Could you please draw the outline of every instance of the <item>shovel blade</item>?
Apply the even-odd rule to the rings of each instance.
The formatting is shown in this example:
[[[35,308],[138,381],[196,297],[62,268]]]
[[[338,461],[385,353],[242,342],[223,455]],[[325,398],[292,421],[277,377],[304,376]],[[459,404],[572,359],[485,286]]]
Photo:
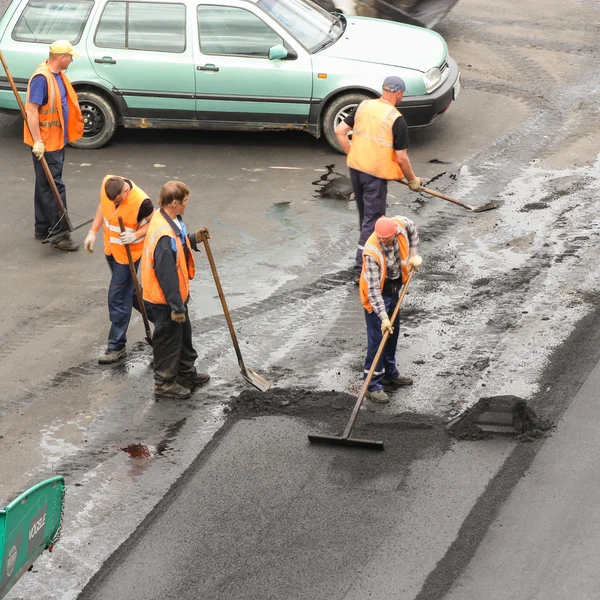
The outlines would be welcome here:
[[[268,391],[271,387],[271,383],[248,367],[241,368],[241,373],[244,379],[249,383],[255,387],[260,391],[264,392]]]
[[[496,209],[500,207],[500,204],[496,202],[488,202],[488,203],[481,205],[472,207],[471,211],[476,212],[482,212],[491,210]]]
[[[349,437],[345,438],[341,436],[331,436],[315,434],[309,434],[308,436],[309,442],[313,443],[335,445],[382,451],[384,450],[384,443],[381,441],[369,440]]]

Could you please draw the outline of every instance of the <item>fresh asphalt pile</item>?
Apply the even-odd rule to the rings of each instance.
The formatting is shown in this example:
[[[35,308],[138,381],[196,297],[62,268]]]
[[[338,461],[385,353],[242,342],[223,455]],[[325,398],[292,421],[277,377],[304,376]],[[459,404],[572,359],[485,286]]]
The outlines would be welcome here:
[[[342,432],[347,423],[356,400],[354,396],[346,393],[333,391],[314,391],[298,388],[274,388],[265,393],[254,390],[244,390],[240,395],[231,398],[225,409],[230,425],[240,420],[266,416],[287,416],[300,419],[315,428],[314,433],[329,433],[337,435]],[[407,412],[397,413],[386,411],[365,402],[358,416],[352,437],[361,437],[394,441],[400,432],[410,430],[421,431],[423,436],[430,435],[441,441],[446,436],[443,418]]]

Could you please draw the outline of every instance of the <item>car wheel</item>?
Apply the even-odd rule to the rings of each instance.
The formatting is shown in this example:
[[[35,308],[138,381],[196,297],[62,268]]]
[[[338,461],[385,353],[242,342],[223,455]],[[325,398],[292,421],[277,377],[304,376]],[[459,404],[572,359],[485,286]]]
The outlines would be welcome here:
[[[343,121],[347,116],[351,114],[354,110],[361,102],[373,98],[367,94],[357,93],[350,93],[341,96],[333,100],[327,107],[324,112],[322,124],[323,133],[328,143],[339,152],[343,152],[337,140],[335,133],[335,129],[339,123]]]
[[[83,137],[71,144],[74,147],[82,149],[96,149],[101,147],[108,143],[113,137],[117,128],[117,115],[115,110],[109,101],[99,94],[93,92],[83,91],[78,93],[79,105],[81,109],[84,122],[84,132]]]

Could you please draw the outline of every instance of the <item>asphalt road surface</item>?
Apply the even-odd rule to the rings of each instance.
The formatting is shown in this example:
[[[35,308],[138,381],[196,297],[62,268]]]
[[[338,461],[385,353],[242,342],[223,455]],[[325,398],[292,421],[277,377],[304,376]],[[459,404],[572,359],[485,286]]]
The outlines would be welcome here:
[[[424,264],[406,298],[398,359],[403,372],[414,375],[415,386],[394,393],[389,407],[366,406],[359,416],[358,433],[383,438],[387,451],[377,454],[307,446],[307,431],[340,431],[360,384],[365,346],[364,318],[349,272],[359,231],[344,160],[321,141],[299,133],[254,134],[121,131],[111,146],[95,151],[68,150],[65,174],[70,214],[75,225],[94,215],[101,179],[109,172],[133,178],[154,200],[163,182],[177,177],[189,185],[193,194],[185,218],[190,229],[206,225],[247,364],[269,379],[284,397],[230,409],[230,400],[248,388],[241,378],[204,254],[192,290],[191,314],[200,367],[211,372],[212,382],[188,402],[154,402],[149,352],[138,316],[130,327],[127,361],[114,367],[100,367],[95,358],[106,345],[108,272],[100,243],[94,255],[62,253],[33,240],[32,163],[19,120],[0,115],[0,157],[4,213],[0,225],[2,300],[0,319],[0,499],[5,503],[42,478],[64,473],[69,487],[63,538],[52,555],[43,555],[6,598],[74,600],[86,586],[81,598],[436,598],[517,597],[553,599],[594,597],[598,575],[588,553],[598,536],[579,522],[582,505],[568,500],[578,496],[595,515],[593,431],[597,416],[586,380],[599,360],[597,247],[600,227],[594,200],[599,194],[598,4],[590,1],[546,0],[544,8],[511,1],[462,0],[439,27],[462,71],[463,92],[445,116],[432,127],[411,133],[410,155],[416,172],[436,188],[475,204],[498,199],[501,208],[478,215],[390,184],[387,214],[406,214],[420,226]],[[483,397],[509,394],[526,399],[537,414],[558,423],[550,438],[523,444],[503,438],[475,442],[451,441],[442,425]],[[558,582],[571,583],[574,556],[585,586],[570,595]],[[82,243],[86,228],[73,234]],[[328,389],[350,396],[326,396]]]

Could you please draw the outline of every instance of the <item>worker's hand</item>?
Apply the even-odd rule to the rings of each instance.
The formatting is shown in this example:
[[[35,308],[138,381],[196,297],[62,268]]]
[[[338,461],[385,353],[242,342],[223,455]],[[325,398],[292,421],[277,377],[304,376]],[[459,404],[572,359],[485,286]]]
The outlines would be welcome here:
[[[210,233],[206,227],[200,227],[195,233],[195,238],[197,243],[203,242],[202,241],[202,233],[207,239],[211,239]]]
[[[414,179],[407,182],[408,186],[411,190],[416,192],[420,191],[421,187],[421,182],[420,178],[416,177]]]
[[[390,334],[390,335],[393,334],[393,328],[389,318],[388,319],[387,317],[382,320],[381,325],[381,331],[383,336],[386,332]]]
[[[94,249],[94,246],[96,238],[96,232],[90,230],[87,235],[84,241],[84,247],[86,251],[90,254],[92,254]]]
[[[408,260],[408,264],[412,267],[413,270],[417,271],[421,265],[423,261],[421,256],[417,254],[410,256]]]
[[[125,231],[120,233],[119,236],[122,243],[127,245],[132,244],[136,241],[136,236],[134,232]]]
[[[171,320],[177,323],[184,323],[186,322],[186,318],[185,313],[181,313],[171,312]]]
[[[32,150],[35,156],[40,160],[44,154],[45,150],[45,146],[43,141],[41,140],[37,140],[39,141],[35,141]]]

